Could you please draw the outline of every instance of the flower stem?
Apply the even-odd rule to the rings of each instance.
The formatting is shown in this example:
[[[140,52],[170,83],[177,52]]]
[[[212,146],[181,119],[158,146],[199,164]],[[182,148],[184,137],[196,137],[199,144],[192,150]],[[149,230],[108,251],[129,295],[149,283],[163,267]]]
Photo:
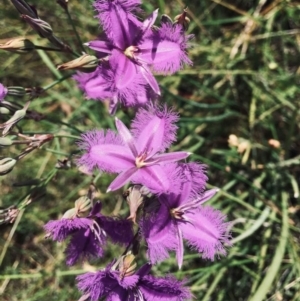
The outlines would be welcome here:
[[[70,23],[72,27],[77,39],[81,49],[81,51],[85,52],[85,50],[83,46],[83,44],[77,31],[74,23],[70,13],[68,9],[68,7],[66,7],[65,10],[68,17]]]
[[[70,78],[74,73],[70,73],[72,74],[68,74],[56,80],[47,86],[46,85],[43,89],[43,91],[45,91],[51,88],[57,84],[61,83],[62,82],[66,79]]]

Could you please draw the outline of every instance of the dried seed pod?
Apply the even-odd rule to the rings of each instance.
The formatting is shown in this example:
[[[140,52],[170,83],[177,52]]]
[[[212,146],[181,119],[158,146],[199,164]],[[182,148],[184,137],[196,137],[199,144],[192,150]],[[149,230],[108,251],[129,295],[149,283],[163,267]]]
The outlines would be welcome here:
[[[85,54],[80,57],[76,59],[63,64],[57,66],[57,69],[60,70],[64,70],[75,69],[84,72],[93,72],[98,67],[99,59],[96,57],[91,55]]]
[[[10,158],[5,158],[0,160],[0,176],[4,175],[8,173],[13,169],[17,162],[17,160]]]
[[[79,217],[84,217],[88,216],[90,212],[92,207],[92,203],[91,198],[90,200],[87,196],[83,196],[81,197],[75,201],[75,205],[76,215]]]
[[[174,24],[181,24],[184,30],[187,30],[190,22],[190,20],[187,16],[187,8],[183,10],[183,13],[176,16],[175,16],[174,20]]]
[[[0,49],[1,49],[12,52],[23,54],[23,53],[27,53],[35,49],[35,45],[29,40],[22,37],[23,38],[15,38],[10,40],[4,44],[2,44],[0,45]]]
[[[67,210],[64,214],[62,218],[63,219],[72,219],[76,217],[76,209],[74,208]]]

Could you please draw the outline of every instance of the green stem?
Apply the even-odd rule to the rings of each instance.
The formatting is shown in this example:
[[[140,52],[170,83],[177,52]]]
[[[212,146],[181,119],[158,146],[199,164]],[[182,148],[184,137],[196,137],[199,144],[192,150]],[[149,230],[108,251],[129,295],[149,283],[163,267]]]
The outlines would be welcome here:
[[[57,84],[61,83],[62,82],[66,79],[70,78],[74,73],[70,74],[68,74],[56,80],[47,86],[46,85],[43,89],[43,91],[45,91],[51,88]]]
[[[65,49],[56,48],[46,47],[38,45],[35,45],[35,49],[43,50],[47,51],[51,51],[64,52],[70,52],[65,50]]]
[[[83,52],[86,52],[83,46],[83,44],[77,31],[75,25],[71,16],[69,12],[68,7],[65,10],[67,15],[72,27],[76,37],[79,43],[80,47]]]

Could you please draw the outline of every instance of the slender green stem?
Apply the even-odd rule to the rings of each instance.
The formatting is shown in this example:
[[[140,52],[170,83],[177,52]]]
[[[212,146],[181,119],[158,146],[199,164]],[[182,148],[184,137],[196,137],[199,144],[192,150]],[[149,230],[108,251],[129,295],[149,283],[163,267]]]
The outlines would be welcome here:
[[[48,85],[43,88],[43,91],[45,91],[51,88],[57,84],[58,84],[71,77],[72,77],[72,76],[74,73],[70,74],[68,74],[56,80],[50,84]]]
[[[46,47],[38,45],[35,45],[35,49],[43,50],[48,51],[64,52],[68,52],[70,51],[66,51],[65,49],[56,48]]]
[[[85,50],[83,46],[83,44],[77,31],[74,23],[70,13],[67,7],[65,10],[67,15],[72,27],[78,41],[81,49],[81,51],[85,52]]]

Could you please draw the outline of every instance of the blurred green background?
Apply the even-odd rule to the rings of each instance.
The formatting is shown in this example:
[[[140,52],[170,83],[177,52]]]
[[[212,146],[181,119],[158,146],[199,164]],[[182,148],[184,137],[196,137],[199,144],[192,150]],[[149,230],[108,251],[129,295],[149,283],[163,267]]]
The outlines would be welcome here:
[[[170,272],[180,279],[186,278],[197,301],[241,301],[245,300],[300,301],[300,259],[299,234],[300,215],[299,192],[300,164],[299,114],[300,100],[300,1],[276,0],[232,0],[172,1],[156,0],[143,3],[145,15],[156,8],[174,18],[187,5],[191,21],[188,32],[195,35],[189,53],[194,65],[171,76],[157,76],[162,90],[162,100],[180,113],[178,141],[172,150],[192,151],[191,161],[200,161],[208,165],[209,187],[220,187],[220,192],[209,204],[225,212],[232,223],[233,246],[228,249],[228,255],[212,262],[202,260],[199,255],[186,248],[183,268],[178,272],[174,256],[153,268],[154,275],[163,275]],[[30,109],[45,115],[41,121],[24,120],[20,123],[23,133],[31,135],[37,133],[54,133],[54,140],[20,161],[11,173],[0,178],[0,208],[27,201],[31,186],[19,186],[26,181],[47,181],[46,189],[31,202],[13,224],[0,226],[0,300],[11,301],[28,300],[78,300],[80,295],[75,286],[75,276],[86,271],[103,267],[121,252],[118,248],[110,246],[104,259],[71,267],[65,265],[63,251],[66,245],[44,240],[43,225],[50,219],[57,219],[72,206],[76,199],[87,192],[91,178],[79,173],[74,164],[67,170],[55,170],[56,161],[66,158],[74,159],[77,152],[76,141],[81,132],[95,128],[114,128],[113,118],[108,115],[106,106],[99,102],[86,101],[73,80],[69,79],[47,91],[31,102]],[[35,51],[22,55],[0,51],[0,82],[7,86],[45,87],[57,79],[72,72],[58,72],[56,65],[72,60],[72,55],[54,52]],[[21,18],[9,0],[2,0],[0,6],[0,44],[11,38],[25,36],[40,45],[49,46],[48,41],[40,38]],[[35,5],[41,18],[51,24],[55,34],[79,52],[80,48],[64,10],[53,0],[30,0]],[[69,10],[83,43],[93,39],[101,32],[90,1],[70,1]],[[112,178],[103,174],[97,181],[98,197],[103,200],[106,213],[127,216],[128,211],[122,200],[122,192],[104,194]],[[1,157],[18,155],[22,146],[0,149]],[[133,111],[120,109],[116,115],[128,124],[134,115]],[[26,100],[10,97],[6,99],[24,104]],[[4,116],[0,116],[1,123],[8,119]]]

